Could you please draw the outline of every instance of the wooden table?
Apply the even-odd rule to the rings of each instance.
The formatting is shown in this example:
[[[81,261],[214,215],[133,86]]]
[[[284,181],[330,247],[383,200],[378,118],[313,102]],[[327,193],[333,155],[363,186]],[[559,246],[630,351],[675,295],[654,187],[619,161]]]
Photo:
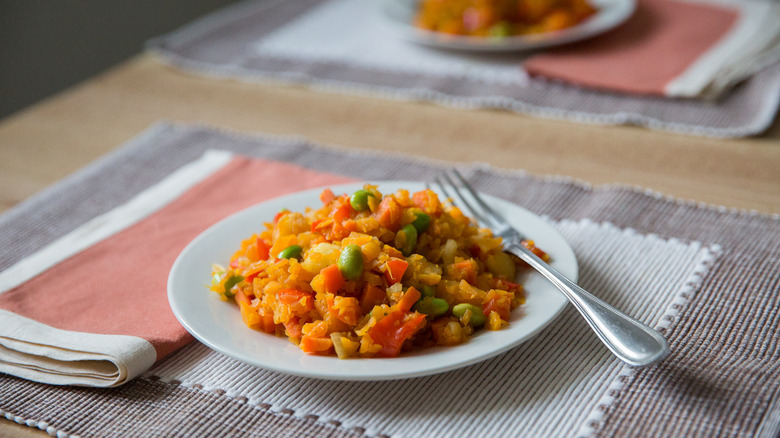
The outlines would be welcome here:
[[[776,122],[766,135],[758,138],[724,140],[667,134],[634,127],[604,127],[533,118],[503,111],[449,109],[425,103],[396,102],[370,98],[313,92],[304,88],[246,84],[191,76],[161,64],[151,55],[141,55],[106,73],[0,122],[0,209],[5,210],[125,142],[158,120],[196,121],[236,130],[303,135],[314,140],[350,147],[420,154],[435,158],[462,161],[485,161],[500,167],[524,169],[532,173],[565,175],[595,184],[614,183],[636,185],[678,197],[720,205],[780,213],[780,122]]]
[[[483,161],[499,167],[525,170],[537,174],[564,175],[594,184],[626,184],[647,188],[673,196],[707,203],[780,214],[780,121],[776,121],[768,133],[758,138],[719,140],[662,133],[634,127],[603,127],[532,118],[503,111],[450,109],[423,103],[396,102],[379,99],[314,92],[304,88],[236,83],[188,75],[159,63],[152,55],[140,55],[116,68],[0,122],[0,212],[7,209],[117,147],[159,120],[194,121],[240,131],[301,135],[320,142],[355,148],[377,149],[455,161]],[[37,435],[36,431],[4,419],[0,424],[0,437],[7,433]]]

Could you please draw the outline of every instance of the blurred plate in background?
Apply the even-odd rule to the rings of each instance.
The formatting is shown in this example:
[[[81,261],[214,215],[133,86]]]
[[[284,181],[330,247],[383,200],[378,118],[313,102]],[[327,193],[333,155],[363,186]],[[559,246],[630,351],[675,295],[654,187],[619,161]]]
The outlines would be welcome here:
[[[399,37],[411,42],[439,48],[474,51],[519,51],[536,49],[560,45],[582,40],[601,34],[625,22],[633,13],[636,7],[636,0],[590,0],[591,4],[597,9],[596,13],[579,24],[559,31],[506,37],[485,37],[450,35],[417,28],[412,24],[417,11],[419,0],[382,0],[379,5],[381,14],[389,29]]]

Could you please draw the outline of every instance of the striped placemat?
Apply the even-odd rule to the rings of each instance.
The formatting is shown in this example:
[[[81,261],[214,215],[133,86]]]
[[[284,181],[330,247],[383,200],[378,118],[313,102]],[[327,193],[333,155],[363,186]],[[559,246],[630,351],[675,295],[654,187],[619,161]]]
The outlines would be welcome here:
[[[294,377],[258,369],[226,357],[194,342],[164,358],[141,376],[114,390],[48,385],[0,374],[0,411],[6,418],[61,436],[492,436],[776,436],[780,423],[776,394],[780,381],[778,366],[778,268],[780,264],[780,218],[680,201],[630,187],[593,187],[562,177],[540,177],[478,165],[460,167],[478,189],[512,201],[544,217],[566,237],[578,257],[581,285],[663,332],[671,343],[672,355],[657,367],[630,369],[610,356],[571,307],[533,340],[479,364],[432,376],[386,382],[337,382]],[[362,180],[430,180],[446,164],[396,155],[361,152],[312,144],[304,139],[231,133],[200,126],[162,123],[153,127],[126,146],[0,217],[0,272],[37,253],[59,237],[72,232],[91,219],[111,212],[166,181],[168,176],[216,149],[262,172],[263,163],[282,163],[312,174]],[[166,294],[162,280],[153,294]]]
[[[422,100],[459,108],[497,108],[540,117],[603,125],[630,124],[683,134],[716,137],[739,137],[760,134],[772,124],[780,104],[780,55],[775,49],[756,64],[745,61],[740,66],[723,73],[740,73],[749,79],[718,99],[684,98],[677,96],[637,95],[571,85],[561,81],[531,76],[521,67],[528,55],[524,53],[478,54],[435,50],[405,42],[386,30],[375,3],[356,0],[305,0],[293,1],[264,0],[242,2],[214,13],[169,34],[149,41],[147,46],[165,62],[196,74],[244,81],[301,84],[323,91],[374,96],[398,100]],[[757,21],[780,14],[780,8],[770,2],[758,2],[746,8],[738,28],[727,35],[736,40],[726,46],[749,58],[753,53],[748,50],[738,50],[739,40],[758,41],[758,37],[735,38],[737,34],[764,29],[772,36],[775,25],[760,27]],[[647,15],[638,26],[652,26],[658,11],[646,11]],[[703,74],[694,68],[689,74],[692,82],[701,81]],[[673,17],[676,5],[672,4],[667,18]],[[614,61],[627,58],[619,52]],[[642,37],[638,31],[626,38]],[[635,67],[640,72],[647,71],[647,67]],[[690,7],[699,8],[702,2],[696,2]],[[732,2],[731,7],[738,7],[740,2]],[[635,53],[637,59],[647,58]]]

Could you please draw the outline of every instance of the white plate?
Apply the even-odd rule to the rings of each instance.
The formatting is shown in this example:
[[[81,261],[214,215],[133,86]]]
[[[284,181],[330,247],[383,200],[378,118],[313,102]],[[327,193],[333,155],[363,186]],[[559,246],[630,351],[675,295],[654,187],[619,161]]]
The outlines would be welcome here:
[[[395,358],[348,359],[307,355],[285,338],[278,337],[253,330],[244,325],[237,307],[234,303],[222,301],[206,287],[210,284],[212,262],[225,264],[243,239],[262,230],[262,223],[271,221],[276,212],[286,207],[295,212],[320,205],[321,188],[276,198],[251,207],[226,218],[203,232],[185,248],[174,263],[168,278],[168,297],[171,308],[182,325],[196,338],[213,349],[243,362],[277,372],[309,377],[339,380],[380,380],[413,377],[437,373],[461,367],[481,361],[507,350],[534,336],[560,313],[568,301],[555,288],[535,272],[526,272],[517,279],[524,284],[527,299],[526,304],[514,310],[509,326],[505,330],[480,332],[464,344],[453,347],[437,347],[405,354]],[[540,218],[524,209],[502,200],[486,195],[491,204],[540,247],[550,254],[553,266],[573,280],[577,280],[578,268],[572,249],[558,232]],[[417,182],[387,181],[378,183],[380,192],[390,193],[399,188],[420,191],[425,187]],[[335,193],[351,193],[362,187],[362,183],[330,186]]]
[[[570,43],[592,37],[612,29],[627,20],[633,13],[636,7],[636,0],[590,0],[592,5],[598,9],[596,13],[578,25],[558,31],[538,34],[512,36],[501,38],[447,35],[442,33],[424,30],[412,25],[419,0],[384,0],[380,6],[380,12],[391,30],[402,38],[417,43],[441,48],[474,51],[519,51],[543,48]]]

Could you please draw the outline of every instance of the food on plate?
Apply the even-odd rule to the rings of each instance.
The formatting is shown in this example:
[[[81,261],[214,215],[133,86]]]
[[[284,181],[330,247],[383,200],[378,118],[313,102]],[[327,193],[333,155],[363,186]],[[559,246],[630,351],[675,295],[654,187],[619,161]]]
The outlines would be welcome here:
[[[447,34],[486,37],[504,37],[557,31],[577,25],[595,13],[596,9],[586,0],[421,0],[414,22],[415,26],[423,29]]]
[[[509,324],[512,310],[524,302],[523,287],[515,282],[517,266],[515,259],[502,251],[502,240],[464,215],[460,209],[439,199],[436,193],[428,189],[413,193],[405,190],[383,195],[374,185],[367,185],[353,193],[337,195],[327,188],[320,195],[322,208],[307,208],[305,212],[279,211],[263,231],[244,240],[227,267],[213,265],[211,289],[224,299],[236,301],[245,324],[251,328],[280,336],[286,336],[308,354],[336,354],[339,358],[362,357],[394,357],[405,351],[437,345],[456,345],[464,342],[477,330],[499,330]],[[525,244],[545,260],[547,255],[528,240]]]

